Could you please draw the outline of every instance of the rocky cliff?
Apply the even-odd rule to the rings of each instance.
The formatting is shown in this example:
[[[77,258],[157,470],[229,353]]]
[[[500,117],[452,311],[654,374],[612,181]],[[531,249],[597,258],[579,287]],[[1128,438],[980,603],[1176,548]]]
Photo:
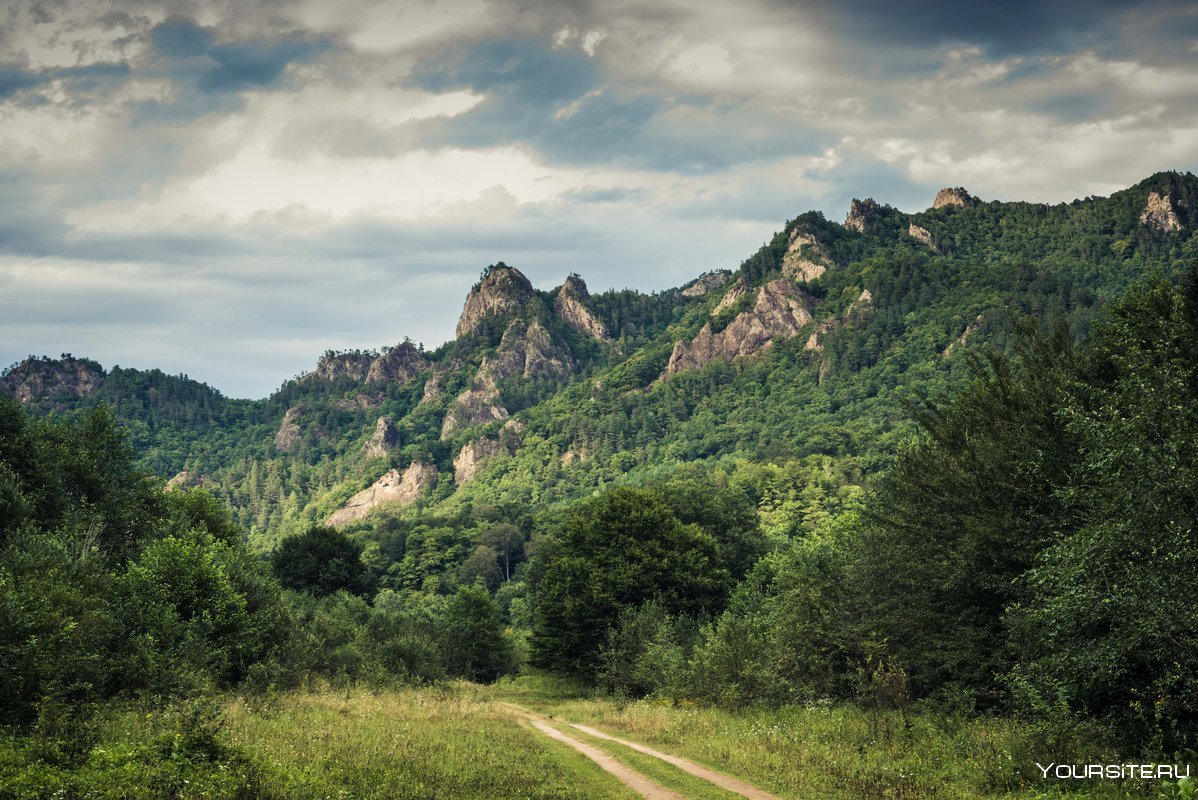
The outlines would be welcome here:
[[[377,354],[367,351],[354,351],[346,352],[326,351],[319,360],[315,369],[301,376],[299,380],[303,383],[310,383],[316,381],[334,382],[343,381],[363,383]]]
[[[1177,214],[1172,196],[1168,194],[1162,195],[1154,191],[1149,194],[1146,205],[1140,217],[1140,222],[1156,232],[1165,234],[1174,233],[1182,230],[1183,226]]]
[[[406,340],[395,347],[390,349],[372,361],[365,377],[366,383],[404,383],[412,379],[425,367],[427,362],[424,357],[410,340]]]
[[[930,231],[914,223],[910,223],[907,232],[909,236],[924,245],[931,250],[936,251],[937,247],[933,236]]]
[[[693,281],[680,291],[681,296],[689,298],[702,296],[725,285],[729,279],[730,273],[726,271],[718,271],[706,273]]]
[[[863,234],[870,232],[871,222],[882,213],[882,209],[871,197],[864,200],[853,199],[843,227]]]
[[[934,200],[932,207],[934,209],[939,209],[945,207],[971,207],[977,205],[979,201],[977,198],[971,195],[962,187],[957,187],[953,188],[943,188],[939,190]]]
[[[400,439],[399,432],[390,416],[382,416],[378,420],[373,434],[363,448],[365,453],[369,457],[379,457],[384,456],[398,444]]]
[[[472,383],[451,405],[443,421],[441,439],[447,439],[457,430],[506,419],[509,415],[500,398],[500,382],[509,378],[538,379],[551,379],[563,377],[573,370],[573,360],[567,348],[555,341],[550,333],[538,319],[529,321],[515,320],[509,324],[495,353],[484,358]]]
[[[795,336],[812,319],[807,299],[793,281],[783,278],[769,282],[760,288],[752,308],[741,313],[720,332],[713,332],[711,323],[707,323],[691,342],[676,342],[665,371],[667,375],[700,367],[715,359],[730,360],[739,356],[751,355],[766,349],[774,338]]]
[[[299,442],[301,431],[297,421],[303,411],[303,407],[292,407],[286,411],[279,428],[274,438],[275,447],[282,452],[291,452]]]
[[[332,514],[325,521],[325,525],[338,526],[366,518],[376,508],[386,505],[409,505],[434,484],[437,476],[437,467],[419,462],[412,462],[402,474],[397,469],[390,470],[369,487],[351,497],[343,507]]]
[[[587,305],[590,296],[585,282],[577,275],[571,274],[557,291],[554,302],[555,311],[566,324],[580,334],[599,340],[610,339],[606,325],[594,315]]]
[[[834,263],[826,248],[819,242],[811,231],[801,226],[797,226],[792,230],[782,262],[783,275],[797,281],[809,282],[818,278]]]
[[[484,437],[466,442],[453,461],[455,485],[459,486],[471,480],[482,470],[486,463],[502,451],[502,446],[498,440]]]
[[[500,262],[486,269],[481,280],[471,289],[456,327],[456,336],[460,338],[472,332],[481,321],[489,317],[507,315],[523,307],[534,295],[533,287],[527,278],[518,270]]]
[[[60,396],[76,398],[85,397],[100,388],[106,377],[104,370],[95,362],[85,359],[79,359],[68,355],[58,359],[30,357],[15,366],[0,378],[0,390],[24,404],[39,400],[52,399]]]
[[[711,312],[712,316],[717,315],[726,309],[734,305],[747,295],[748,291],[746,283],[743,276],[740,276],[726,292]]]

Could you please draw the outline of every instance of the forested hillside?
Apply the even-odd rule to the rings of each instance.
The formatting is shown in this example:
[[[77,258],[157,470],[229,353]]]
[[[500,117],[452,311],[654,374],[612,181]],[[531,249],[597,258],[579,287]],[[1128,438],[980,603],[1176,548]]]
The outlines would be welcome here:
[[[619,698],[653,696],[729,709],[843,702],[869,710],[876,740],[881,716],[922,708],[944,720],[996,714],[1028,724],[1034,747],[1170,756],[1198,742],[1198,543],[1198,244],[1198,177],[1165,173],[1111,196],[1056,206],[978,201],[962,189],[944,189],[930,210],[910,215],[871,201],[854,201],[844,225],[804,213],[735,270],[710,272],[674,292],[590,292],[577,274],[547,293],[503,262],[487,268],[467,296],[455,340],[429,353],[407,340],[378,351],[325,352],[316,366],[262,401],[234,400],[183,376],[102,366],[83,357],[32,358],[5,371],[0,406],[0,724],[15,732],[0,750],[0,768],[32,786],[22,797],[71,784],[84,761],[100,778],[145,760],[149,783],[197,781],[220,796],[261,796],[241,753],[220,748],[203,705],[175,712],[173,732],[105,761],[96,715],[112,703],[201,697],[229,689],[261,695],[322,681],[337,686],[482,681],[538,669]],[[1015,769],[996,779],[1000,787],[1025,779]]]

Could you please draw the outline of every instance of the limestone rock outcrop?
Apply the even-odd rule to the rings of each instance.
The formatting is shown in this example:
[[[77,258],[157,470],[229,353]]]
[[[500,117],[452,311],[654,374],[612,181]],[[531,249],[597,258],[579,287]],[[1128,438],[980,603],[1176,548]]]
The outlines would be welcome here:
[[[305,384],[317,381],[334,382],[345,380],[360,383],[364,381],[376,356],[374,352],[360,351],[338,352],[330,350],[325,352],[319,360],[315,369],[301,376],[299,380]]]
[[[557,291],[554,303],[555,311],[567,325],[583,335],[602,341],[610,338],[606,325],[593,314],[586,304],[590,297],[586,284],[580,276],[572,274]]]
[[[747,295],[748,290],[743,276],[738,278],[727,291],[711,312],[712,316],[717,315],[726,309],[734,305]]]
[[[1149,194],[1146,205],[1139,219],[1142,224],[1159,233],[1169,234],[1182,230],[1183,226],[1175,208],[1173,199],[1170,194],[1162,195],[1154,191]]]
[[[969,194],[963,187],[947,187],[939,190],[934,200],[932,207],[934,209],[939,209],[945,207],[971,207],[978,204],[978,199]]]
[[[793,281],[783,278],[769,282],[760,288],[752,308],[741,313],[720,332],[713,332],[711,324],[706,324],[692,341],[676,343],[665,371],[667,375],[700,367],[715,359],[727,360],[760,352],[768,347],[774,338],[795,336],[812,319],[807,299]]]
[[[425,358],[410,340],[406,340],[400,344],[386,351],[371,362],[365,378],[366,383],[372,384],[383,383],[405,383],[415,377],[426,365]]]
[[[723,271],[716,271],[703,274],[681,290],[680,294],[684,297],[690,298],[702,296],[725,285],[730,277],[730,273]]]
[[[782,274],[796,281],[810,282],[821,276],[834,263],[826,248],[817,240],[813,233],[801,226],[796,226],[792,231],[782,261]]]
[[[417,461],[410,464],[402,474],[397,469],[390,470],[369,487],[351,497],[343,507],[332,514],[325,520],[325,524],[335,527],[366,518],[375,508],[386,505],[409,505],[417,499],[436,482],[437,468]]]
[[[871,197],[864,200],[853,199],[850,204],[850,209],[846,217],[844,227],[862,234],[867,233],[871,223],[881,212],[881,208]]]
[[[202,487],[209,482],[203,475],[184,470],[178,473],[166,482],[165,489],[183,490]]]
[[[88,360],[66,356],[60,359],[51,359],[30,357],[14,367],[0,378],[0,390],[13,397],[22,404],[27,404],[35,400],[52,398],[56,396],[85,397],[100,388],[106,377],[104,370],[96,363]]]
[[[495,353],[484,358],[472,383],[451,405],[443,421],[441,439],[447,439],[457,430],[506,419],[509,415],[500,398],[499,382],[509,378],[520,377],[527,379],[561,377],[570,373],[574,366],[572,358],[567,350],[555,342],[548,329],[537,319],[526,322],[517,319],[509,324]]]
[[[909,236],[934,251],[938,250],[933,236],[930,231],[914,223],[910,223],[907,232]]]
[[[962,333],[944,349],[943,355],[948,357],[956,348],[966,346],[971,336],[985,326],[986,318],[984,314],[979,314],[974,320],[967,325]]]
[[[384,456],[398,445],[400,440],[399,432],[390,416],[382,416],[378,420],[373,434],[363,448],[365,453],[369,457],[379,457]]]
[[[275,447],[281,452],[291,452],[299,442],[301,431],[297,420],[303,412],[303,406],[291,407],[286,411],[279,428],[274,438]]]
[[[485,318],[510,314],[524,306],[534,295],[533,287],[527,278],[518,270],[500,262],[494,266],[488,267],[480,281],[471,289],[456,327],[456,337],[461,337],[473,331]]]
[[[488,462],[500,453],[503,449],[499,441],[484,437],[467,442],[458,453],[454,460],[454,475],[455,485],[460,486],[471,480],[485,467]]]

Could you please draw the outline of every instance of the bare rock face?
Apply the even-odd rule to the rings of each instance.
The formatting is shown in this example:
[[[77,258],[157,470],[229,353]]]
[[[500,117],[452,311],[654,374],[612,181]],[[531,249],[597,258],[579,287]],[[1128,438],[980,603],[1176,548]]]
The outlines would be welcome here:
[[[871,197],[864,200],[852,199],[850,209],[845,221],[844,227],[862,234],[866,233],[870,226],[871,221],[881,213],[881,208]]]
[[[379,457],[384,456],[398,444],[400,439],[399,432],[390,416],[382,416],[377,421],[375,430],[371,438],[364,447],[365,454],[369,457]]]
[[[456,431],[478,425],[482,425],[509,418],[509,413],[500,400],[498,387],[493,383],[483,383],[468,389],[458,396],[443,419],[441,435],[442,440],[449,439]]]
[[[611,338],[604,323],[596,317],[586,304],[590,296],[586,285],[582,278],[572,274],[558,290],[554,304],[557,314],[574,330],[586,336],[602,341]]]
[[[165,488],[169,490],[183,490],[201,487],[208,483],[208,480],[200,474],[187,471],[181,471],[166,482]]]
[[[1139,219],[1142,224],[1159,233],[1169,234],[1182,230],[1183,226],[1176,212],[1172,196],[1168,194],[1162,196],[1154,191],[1149,194],[1147,203]]]
[[[680,294],[684,297],[690,298],[702,296],[725,285],[730,277],[730,273],[723,271],[705,273],[681,290]]]
[[[568,351],[554,342],[550,333],[538,319],[527,322],[515,320],[508,327],[495,354],[484,358],[471,386],[453,402],[443,421],[441,439],[447,439],[457,430],[509,418],[509,413],[500,400],[499,381],[518,376],[526,379],[562,377],[573,370],[573,361]]]
[[[714,333],[709,322],[690,343],[677,342],[666,368],[666,375],[700,367],[715,359],[730,360],[739,356],[751,355],[767,348],[774,338],[795,336],[812,318],[806,299],[797,285],[787,278],[773,280],[761,287],[752,309],[742,312],[722,331]]]
[[[502,445],[496,440],[483,437],[466,443],[454,459],[454,478],[456,486],[460,486],[474,478],[487,464],[492,459],[502,451]]]
[[[300,440],[301,431],[296,419],[303,413],[303,407],[294,407],[287,410],[282,421],[279,429],[275,436],[274,441],[276,448],[281,452],[292,452]]]
[[[73,397],[84,397],[96,391],[104,382],[106,375],[100,365],[87,360],[66,356],[60,359],[29,358],[14,367],[0,378],[0,390],[13,397],[22,404],[27,404],[36,400],[65,395]]]
[[[815,280],[823,274],[829,265],[835,265],[826,249],[811,232],[799,226],[792,230],[782,262],[783,275],[794,280],[807,282]]]
[[[471,289],[456,327],[456,336],[460,338],[474,330],[482,320],[488,317],[505,315],[519,309],[533,297],[534,291],[530,282],[521,272],[500,262],[486,269],[481,280]]]
[[[912,238],[921,243],[930,249],[936,251],[937,247],[930,231],[914,223],[909,223],[908,235]]]
[[[565,348],[555,343],[550,333],[538,319],[528,322],[514,321],[508,327],[494,356],[484,359],[479,371],[480,375],[486,375],[494,382],[519,375],[525,378],[548,377],[556,378],[570,373],[573,368],[573,359]]]
[[[426,364],[424,357],[411,341],[405,341],[384,353],[372,361],[365,378],[366,384],[387,383],[400,384],[411,380]]]
[[[341,353],[329,350],[323,354],[314,370],[301,376],[300,382],[307,383],[318,381],[333,382],[345,380],[361,383],[365,378],[375,358],[375,354],[367,351],[353,351]]]
[[[711,312],[712,316],[717,315],[723,311],[739,302],[749,292],[743,276],[737,279],[724,295]]]
[[[978,199],[969,194],[963,187],[956,187],[954,188],[943,188],[939,190],[934,200],[932,207],[934,209],[953,206],[958,207],[971,207],[978,204]]]
[[[414,461],[402,474],[397,469],[390,470],[369,487],[351,497],[344,507],[331,514],[325,521],[325,525],[338,526],[366,518],[375,508],[386,505],[409,505],[435,483],[437,475],[437,467]]]

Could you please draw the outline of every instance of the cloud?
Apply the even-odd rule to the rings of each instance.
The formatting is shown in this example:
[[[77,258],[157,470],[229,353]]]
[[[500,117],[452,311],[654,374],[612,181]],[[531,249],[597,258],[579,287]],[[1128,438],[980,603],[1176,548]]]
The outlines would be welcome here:
[[[543,289],[576,269],[596,292],[608,287],[667,288],[714,267],[734,267],[791,217],[814,207],[842,220],[850,198],[868,196],[909,211],[926,208],[940,185],[963,185],[982,197],[1053,202],[1119,189],[1163,168],[1195,169],[1198,150],[1198,15],[1193,7],[1157,0],[1127,4],[1109,0],[958,4],[935,0],[896,7],[877,0],[721,3],[686,0],[436,0],[399,4],[362,0],[283,0],[254,4],[220,0],[13,1],[0,14],[0,362],[34,352],[84,352],[105,362],[188,371],[234,394],[263,395],[330,347],[383,345],[409,335],[433,345],[450,336],[462,297],[482,266],[500,260],[520,266]]]

